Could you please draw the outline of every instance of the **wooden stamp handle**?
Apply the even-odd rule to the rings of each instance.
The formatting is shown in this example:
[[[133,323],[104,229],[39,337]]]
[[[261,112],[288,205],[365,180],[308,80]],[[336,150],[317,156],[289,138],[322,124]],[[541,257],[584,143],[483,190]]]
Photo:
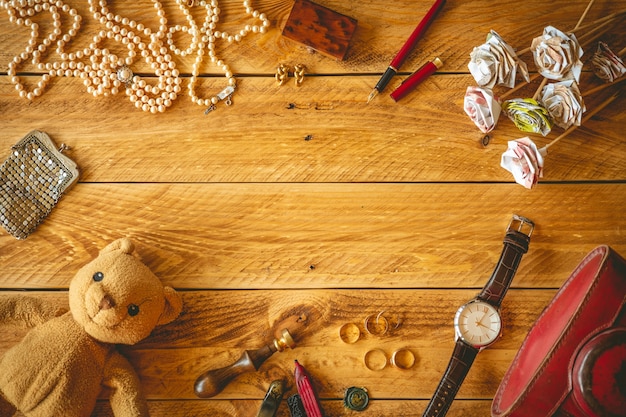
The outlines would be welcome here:
[[[256,371],[263,363],[277,351],[281,351],[288,347],[291,348],[296,347],[292,337],[288,331],[284,328],[281,339],[274,339],[272,343],[256,350],[248,350],[244,351],[238,360],[231,365],[221,368],[210,370],[204,373],[198,377],[195,383],[194,388],[196,395],[201,398],[209,398],[218,394],[236,377],[244,373]]]

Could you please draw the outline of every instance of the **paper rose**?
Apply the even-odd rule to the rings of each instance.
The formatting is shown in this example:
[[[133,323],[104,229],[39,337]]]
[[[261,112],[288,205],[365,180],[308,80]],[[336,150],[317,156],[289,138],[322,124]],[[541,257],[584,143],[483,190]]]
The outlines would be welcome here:
[[[487,133],[491,131],[495,128],[501,112],[501,107],[499,102],[495,99],[492,90],[469,86],[466,91],[464,102],[464,109],[466,113],[475,124],[483,133]]]
[[[486,43],[474,48],[470,54],[470,61],[468,67],[477,84],[482,87],[492,88],[496,85],[502,85],[510,88],[514,87],[518,68],[523,78],[528,82],[530,82],[529,76],[526,64],[518,58],[513,48],[502,39],[495,31],[491,30],[487,37]]]
[[[597,50],[591,60],[594,74],[607,83],[611,83],[616,79],[626,74],[626,67],[623,61],[609,49],[608,44],[599,41]]]
[[[581,126],[582,115],[586,109],[583,100],[582,96],[576,83],[573,79],[556,83],[549,83],[543,88],[540,99],[543,106],[549,113],[552,119],[556,125],[565,129],[573,125],[577,126]]]
[[[527,137],[508,142],[508,149],[502,154],[501,161],[501,167],[512,173],[516,182],[529,189],[533,187],[543,175],[544,158],[545,154],[543,150],[538,150],[537,147],[531,139]]]
[[[534,60],[539,72],[546,78],[554,80],[574,79],[578,82],[583,64],[579,58],[583,55],[583,51],[578,42],[574,34],[567,35],[561,31],[551,26],[547,26],[542,36],[533,39],[531,46],[531,51],[533,52]]]
[[[502,108],[510,119],[514,122],[518,129],[524,132],[535,133],[540,133],[544,136],[548,135],[552,129],[553,123],[547,110],[535,100],[531,98],[515,99],[508,100],[503,103]]]

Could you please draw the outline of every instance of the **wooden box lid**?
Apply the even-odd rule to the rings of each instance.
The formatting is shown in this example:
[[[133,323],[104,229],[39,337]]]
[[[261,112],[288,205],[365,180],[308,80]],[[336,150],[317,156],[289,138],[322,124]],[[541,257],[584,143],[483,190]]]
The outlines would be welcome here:
[[[344,60],[349,44],[357,25],[357,20],[339,13],[308,0],[296,0],[283,30],[282,35],[328,56],[339,59]]]

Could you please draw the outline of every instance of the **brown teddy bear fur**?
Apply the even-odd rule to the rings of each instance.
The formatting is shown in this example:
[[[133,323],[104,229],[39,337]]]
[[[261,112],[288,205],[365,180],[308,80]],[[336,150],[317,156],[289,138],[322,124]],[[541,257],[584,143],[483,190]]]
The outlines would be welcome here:
[[[64,314],[36,298],[19,295],[0,298],[0,323],[21,323],[32,328],[20,343],[10,348],[0,360],[0,416],[11,416],[18,410],[28,417],[87,417],[91,415],[103,386],[111,389],[110,402],[115,417],[148,416],[148,409],[138,376],[129,361],[116,350],[116,344],[132,345],[147,337],[156,326],[172,322],[182,311],[182,299],[174,289],[166,286],[133,254],[134,246],[128,238],[122,238],[106,246],[94,260],[80,269],[70,283],[69,294],[70,311]]]

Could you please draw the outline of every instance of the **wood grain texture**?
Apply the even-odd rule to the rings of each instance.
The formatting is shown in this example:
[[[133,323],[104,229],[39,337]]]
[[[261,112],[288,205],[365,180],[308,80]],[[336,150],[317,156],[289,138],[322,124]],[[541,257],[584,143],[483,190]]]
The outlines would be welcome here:
[[[279,60],[295,63],[300,60],[315,74],[381,73],[388,65],[407,38],[432,5],[431,1],[398,0],[386,3],[333,0],[317,1],[321,5],[357,20],[358,24],[345,61],[333,60],[282,37],[281,33],[294,2],[275,0],[255,0],[252,5],[267,15],[272,25],[266,35],[250,36],[236,48],[226,42],[218,42],[219,52],[225,61],[233,61],[233,70],[240,74],[259,74],[272,75]],[[555,25],[565,30],[572,30],[588,4],[588,0],[559,1],[548,4],[540,0],[530,0],[523,3],[500,3],[500,7],[481,0],[446,1],[444,8],[400,70],[404,73],[409,73],[418,68],[425,60],[437,55],[445,57],[446,71],[467,73],[467,62],[472,48],[483,43],[489,30],[494,29],[514,47],[521,50],[529,46],[533,38],[539,36],[546,25]],[[143,23],[155,31],[158,26],[158,17],[150,0],[138,0],[134,2],[107,2],[112,12]],[[4,47],[0,51],[0,62],[6,63],[27,44],[28,30],[4,24],[0,34],[0,41]],[[227,31],[234,31],[251,22],[239,1],[230,0],[220,2],[220,27]],[[82,31],[74,41],[77,47],[88,45],[99,25],[90,15],[87,2],[68,0],[70,4],[83,16]],[[626,8],[622,1],[603,1],[595,3],[584,22],[590,22]],[[166,1],[163,5],[170,25],[187,23],[174,2]],[[616,44],[616,51],[624,46],[624,34],[616,24],[604,38]],[[222,72],[214,65],[207,65],[202,74],[213,76]],[[193,56],[178,60],[181,66],[190,69],[194,61]],[[41,22],[40,34],[52,28],[49,17]],[[190,38],[182,38],[179,44],[186,47]],[[194,14],[199,22],[204,15],[196,10]],[[530,53],[522,56],[531,63]],[[372,86],[364,92],[366,98]]]
[[[16,241],[7,234],[0,235],[1,278],[4,288],[66,288],[73,274],[111,240],[125,235],[134,239],[145,262],[164,280],[179,288],[395,288],[481,287],[491,273],[500,253],[505,229],[513,213],[529,216],[537,225],[530,250],[513,286],[558,288],[588,251],[601,244],[610,244],[619,252],[626,252],[626,241],[621,223],[626,203],[625,184],[544,184],[529,192],[514,184],[224,184],[78,184],[60,203],[48,220],[28,240]],[[37,269],[32,268],[32,253],[41,259]]]
[[[363,94],[377,81],[377,77],[308,77],[300,88],[289,84],[278,90],[273,78],[242,79],[232,107],[222,106],[205,117],[203,110],[183,96],[164,114],[156,116],[137,110],[122,96],[95,99],[83,92],[74,79],[55,79],[48,94],[31,104],[17,97],[5,78],[0,80],[0,121],[6,129],[0,139],[0,147],[4,153],[34,127],[44,130],[58,143],[66,143],[74,149],[70,154],[81,167],[81,181],[94,182],[175,182],[512,182],[512,176],[498,165],[507,141],[524,135],[505,117],[493,134],[492,144],[484,150],[478,142],[482,135],[462,111],[463,95],[469,82],[468,75],[435,75],[399,104],[385,96],[367,105]],[[624,98],[618,98],[612,107],[603,111],[550,150],[546,160],[544,181],[612,180],[626,178],[626,141],[622,133],[626,124],[626,116],[621,110]],[[548,138],[534,138],[540,146],[563,131],[557,128]],[[212,92],[223,87],[222,79],[210,80]],[[589,109],[602,100],[588,100]],[[128,128],[131,124],[134,130],[130,138]],[[593,99],[602,99],[607,91]]]
[[[626,255],[626,119],[624,94],[549,151],[543,178],[533,190],[524,189],[498,164],[508,141],[525,135],[503,116],[486,149],[478,144],[482,135],[463,112],[464,92],[474,81],[467,68],[470,50],[482,43],[491,28],[521,51],[550,23],[565,31],[574,27],[589,1],[449,1],[383,94],[367,105],[367,94],[433,2],[319,0],[318,4],[359,21],[344,60],[332,59],[281,36],[293,2],[279,0],[253,0],[253,6],[268,15],[271,25],[266,34],[251,34],[238,44],[217,41],[217,53],[234,71],[238,86],[231,107],[221,104],[208,115],[186,95],[195,57],[173,57],[181,75],[183,91],[164,114],[151,115],[134,108],[124,93],[95,99],[77,78],[53,78],[42,96],[30,102],[19,97],[7,73],[8,63],[27,46],[29,30],[9,23],[6,12],[0,9],[0,160],[29,130],[40,129],[73,148],[66,153],[80,165],[80,182],[62,198],[49,217],[29,239],[17,241],[0,228],[0,299],[16,293],[40,297],[60,307],[67,306],[67,290],[74,273],[112,240],[127,235],[136,243],[138,255],[167,284],[182,292],[184,314],[135,346],[121,348],[139,370],[153,417],[221,416],[254,417],[271,380],[285,377],[293,394],[293,359],[298,359],[311,374],[327,417],[354,414],[343,407],[342,396],[349,386],[366,386],[372,399],[363,417],[420,416],[446,367],[453,348],[452,317],[459,306],[476,295],[493,270],[500,254],[505,228],[514,212],[531,218],[537,226],[503,306],[504,334],[497,344],[480,354],[447,416],[489,416],[493,394],[532,324],[582,258],[597,245],[606,244]],[[297,348],[273,355],[257,372],[238,377],[217,397],[202,401],[193,394],[193,381],[208,368],[229,365],[246,349],[258,349],[283,327],[294,326]],[[372,371],[363,366],[364,353],[377,347],[389,354],[400,348],[409,348],[418,358],[413,369]],[[387,96],[407,75],[437,55],[445,65],[398,104]],[[121,1],[108,1],[111,11],[156,29],[159,22],[151,0]],[[250,22],[239,0],[221,0],[220,30],[235,32]],[[66,0],[84,17],[80,32],[67,48],[84,48],[101,27],[89,14],[88,1]],[[219,92],[226,83],[220,68],[205,61],[200,71],[197,90],[203,98]],[[381,313],[403,318],[400,326],[383,337],[368,335],[362,327],[366,315]],[[278,64],[307,66],[303,85],[277,86],[273,75]],[[585,22],[626,10],[626,1],[595,1]],[[602,38],[617,52],[626,46],[623,16],[612,23]],[[602,83],[591,72],[589,60],[595,47],[585,48],[580,88],[583,94]],[[26,330],[0,323],[0,355],[24,336]],[[361,339],[351,346],[342,342],[337,332],[344,323],[355,323],[362,331]],[[43,72],[27,62],[17,72],[26,86],[35,86]],[[621,83],[584,99],[589,111],[626,85]],[[162,1],[169,25],[186,24],[174,0]],[[151,68],[139,60],[132,68],[149,83],[157,81]],[[53,30],[48,12],[35,17],[42,38]],[[112,417],[105,391],[92,417]],[[518,97],[533,96],[540,80],[521,88]],[[563,132],[557,127],[548,137],[529,135],[543,145]],[[530,52],[523,55],[532,74],[537,73]],[[52,51],[43,58],[52,63],[60,58]],[[183,48],[190,39],[182,35],[175,40]],[[277,416],[290,415],[283,401]],[[122,47],[110,41],[112,52]],[[304,316],[306,325],[293,324]]]
[[[203,371],[228,365],[236,360],[243,350],[259,348],[272,339],[291,316],[305,317],[305,321],[296,327],[287,325],[295,336],[296,348],[276,353],[255,372],[239,376],[218,395],[215,399],[247,399],[262,398],[270,380],[283,378],[288,381],[292,377],[294,358],[306,365],[317,384],[316,388],[321,398],[330,399],[341,397],[344,390],[354,384],[369,387],[375,399],[415,399],[428,397],[446,366],[452,348],[453,330],[450,324],[457,307],[476,294],[475,290],[390,290],[341,290],[183,291],[184,311],[176,322],[156,329],[150,337],[134,346],[121,348],[137,369],[148,397],[161,400],[194,399],[193,382]],[[522,341],[525,333],[554,294],[556,290],[511,290],[503,307],[504,336],[477,361],[460,394],[460,398],[488,398],[493,395],[504,372]],[[406,371],[390,365],[377,372],[366,368],[363,357],[367,351],[379,348],[390,357],[395,350],[410,349],[416,356],[416,364]],[[399,318],[399,325],[381,336],[367,333],[364,323],[366,316],[381,313],[395,322]],[[360,328],[361,338],[354,344],[342,343],[338,330],[346,323],[354,323]],[[43,298],[61,307],[67,307],[67,294],[53,294],[36,291],[33,295]],[[0,345],[0,353],[21,338],[24,331],[15,328]]]
[[[152,416],[179,416],[186,417],[209,416],[222,417],[245,416],[256,416],[256,411],[260,406],[261,400],[217,400],[213,401],[151,401],[148,406]],[[412,401],[395,400],[391,401],[383,400],[371,400],[366,411],[360,413],[360,415],[371,417],[386,417],[390,415],[396,415],[408,417],[420,417],[422,414],[421,410],[426,407],[427,401],[416,400]],[[489,415],[492,402],[484,400],[471,400],[457,399],[447,415],[448,417],[485,416]],[[340,416],[348,413],[341,399],[323,400],[322,406],[326,414],[330,416]],[[100,401],[91,417],[113,417],[112,411],[105,401]],[[291,417],[284,401],[277,411],[276,417]],[[16,417],[23,417],[19,413]]]
[[[226,417],[241,416],[254,416],[261,403],[261,400],[242,400],[236,401],[222,400],[220,401],[187,401],[181,402],[161,401],[154,401],[150,403],[150,410],[153,415],[173,416],[178,415],[187,417],[204,416]],[[371,400],[367,410],[358,414],[370,417],[387,417],[391,415],[410,417],[418,417],[422,415],[421,410],[426,407],[428,401],[421,401],[417,400],[411,401],[395,400],[391,401],[381,400]],[[465,400],[461,399],[456,401],[447,415],[448,417],[485,416],[489,415],[491,406],[490,401],[480,400]],[[340,399],[322,401],[322,406],[326,415],[335,416],[348,415],[348,412]],[[111,417],[112,413],[104,402],[100,402],[93,417]],[[291,417],[286,405],[283,401],[277,413],[276,417]],[[180,410],[184,410],[183,415]],[[255,409],[255,413],[250,412]]]

